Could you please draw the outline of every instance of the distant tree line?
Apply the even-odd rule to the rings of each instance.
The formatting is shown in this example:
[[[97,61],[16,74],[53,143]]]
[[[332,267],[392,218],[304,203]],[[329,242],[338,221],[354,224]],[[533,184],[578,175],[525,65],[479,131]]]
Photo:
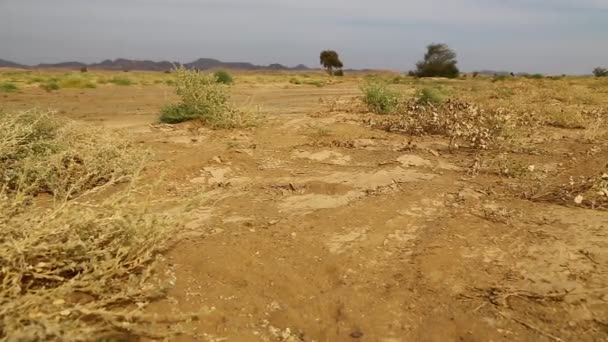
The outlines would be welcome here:
[[[431,44],[427,46],[427,51],[423,59],[416,64],[416,71],[411,71],[409,75],[420,77],[442,77],[455,78],[459,76],[460,72],[457,66],[456,53],[445,44]],[[337,52],[333,50],[323,50],[320,55],[320,63],[327,71],[330,75],[343,76],[343,64]]]

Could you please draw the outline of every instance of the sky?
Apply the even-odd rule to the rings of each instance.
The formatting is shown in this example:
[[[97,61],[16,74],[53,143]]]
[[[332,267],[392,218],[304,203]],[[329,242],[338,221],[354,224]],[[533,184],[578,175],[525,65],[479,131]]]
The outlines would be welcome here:
[[[318,67],[320,50],[336,49],[347,68],[389,69],[403,71],[413,69],[417,60],[421,59],[428,43],[447,43],[458,55],[459,66],[463,71],[493,70],[558,74],[586,74],[599,65],[608,67],[608,0],[279,0],[0,0],[0,58],[27,64],[48,63],[66,61],[98,62],[104,59],[125,58],[189,62],[200,57],[264,64],[279,63],[291,66],[302,64]]]

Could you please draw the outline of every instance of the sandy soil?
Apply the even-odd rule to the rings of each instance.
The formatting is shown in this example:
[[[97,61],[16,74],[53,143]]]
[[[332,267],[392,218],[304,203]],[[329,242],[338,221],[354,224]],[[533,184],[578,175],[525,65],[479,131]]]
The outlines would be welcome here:
[[[367,128],[352,113],[324,113],[318,98],[357,96],[357,84],[348,82],[322,88],[273,84],[235,86],[236,102],[259,104],[267,118],[261,126],[248,130],[214,131],[188,124],[174,126],[154,125],[160,106],[174,99],[170,88],[162,86],[102,87],[84,90],[64,89],[51,95],[34,87],[0,97],[4,108],[49,107],[77,120],[127,132],[136,143],[155,152],[146,174],[150,180],[163,179],[159,195],[196,203],[183,217],[187,228],[197,234],[183,241],[166,257],[178,280],[168,299],[152,306],[158,313],[201,312],[199,320],[188,325],[194,333],[178,340],[231,341],[608,341],[608,212],[524,200],[507,189],[519,180],[490,175],[468,176],[473,157],[464,152],[450,153],[444,138],[411,138]],[[555,129],[533,145],[539,153],[523,153],[518,157],[537,171],[560,174],[574,169],[607,168],[608,150],[579,141],[565,130]]]

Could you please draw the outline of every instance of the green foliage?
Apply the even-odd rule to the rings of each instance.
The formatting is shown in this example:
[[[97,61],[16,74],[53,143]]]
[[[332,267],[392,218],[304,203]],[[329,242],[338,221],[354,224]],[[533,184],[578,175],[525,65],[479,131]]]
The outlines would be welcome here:
[[[457,78],[459,75],[459,70],[457,67],[456,53],[444,44],[431,44],[427,46],[427,52],[424,57],[424,60],[420,61],[416,64],[416,74],[420,77],[438,77]]]
[[[162,107],[161,112],[160,121],[164,123],[173,124],[189,121],[199,118],[201,116],[198,112],[191,108],[183,104],[169,104]]]
[[[15,84],[8,82],[3,82],[5,83],[0,83],[0,92],[4,92],[8,93],[9,92],[14,92],[18,90],[18,88]]]
[[[334,76],[343,77],[344,75],[344,71],[341,69],[339,69],[334,72]]]
[[[48,81],[48,82],[40,84],[40,87],[46,91],[49,92],[56,90],[59,90],[60,88],[59,84],[55,81]]]
[[[424,88],[416,94],[416,102],[422,105],[429,104],[438,105],[446,101],[445,95],[438,89],[434,88]]]
[[[224,70],[217,70],[214,74],[215,77],[218,83],[227,84],[233,84],[234,82],[232,75],[228,72]]]
[[[377,82],[374,82],[365,84],[360,88],[363,93],[363,101],[367,106],[370,111],[379,114],[388,114],[393,113],[396,111],[401,99],[400,94],[388,88],[386,84]]]
[[[593,71],[594,76],[597,77],[608,77],[608,68],[596,67]]]
[[[66,77],[59,79],[57,83],[62,88],[74,88],[78,89],[89,88],[96,88],[96,85],[89,80],[86,76],[75,74],[71,74]]]
[[[341,61],[337,52],[332,50],[326,50],[321,52],[320,57],[320,64],[327,70],[330,75],[334,74],[333,69],[342,69],[343,65],[342,61]]]
[[[193,70],[188,70],[182,66],[175,70],[175,81],[176,93],[180,98],[181,102],[178,104],[165,106],[161,111],[160,121],[166,123],[178,123],[197,119],[202,121],[213,128],[228,128],[244,126],[250,123],[242,112],[228,104],[229,97],[228,88],[229,86],[222,83],[218,83],[216,77],[212,74],[203,73]]]
[[[110,83],[121,86],[129,86],[134,84],[134,82],[128,78],[124,77],[116,77],[117,76],[114,77],[108,81]]]

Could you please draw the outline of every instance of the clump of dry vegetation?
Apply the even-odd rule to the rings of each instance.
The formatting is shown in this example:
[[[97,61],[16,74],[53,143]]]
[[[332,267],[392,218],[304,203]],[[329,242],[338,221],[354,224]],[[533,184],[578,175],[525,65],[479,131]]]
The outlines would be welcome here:
[[[161,325],[162,319],[143,314],[143,310],[149,302],[162,296],[173,280],[160,270],[160,252],[169,247],[175,234],[175,224],[170,218],[150,213],[145,205],[136,200],[131,187],[107,197],[102,203],[95,204],[84,201],[111,184],[135,177],[141,168],[142,154],[114,135],[55,118],[51,113],[35,110],[19,113],[0,112],[0,341],[58,341],[133,340],[137,336],[163,338],[174,332]],[[43,193],[53,194],[55,201],[44,201]]]
[[[475,149],[488,149],[505,140],[514,122],[506,109],[501,108],[487,110],[473,104],[456,100],[447,100],[446,102],[436,105],[429,103],[422,105],[416,102],[402,105],[398,114],[383,117],[379,119],[373,118],[368,122],[371,126],[385,130],[413,135],[442,135],[450,138],[450,147],[458,148],[460,144],[464,144]]]
[[[55,117],[52,112],[36,110],[14,113],[0,112],[0,184],[3,191],[28,195],[47,193],[57,197],[68,198],[89,189],[131,177],[140,166],[143,155],[134,156],[129,143],[110,134]]]
[[[161,111],[160,122],[173,124],[193,120],[200,120],[205,124],[213,128],[228,128],[250,126],[253,122],[252,116],[228,103],[230,97],[228,92],[229,86],[218,81],[216,76],[212,74],[207,74],[193,70],[189,70],[181,66],[175,69],[175,85],[176,93],[180,98],[181,102],[177,104],[166,105]]]
[[[569,181],[564,184],[552,184],[542,183],[536,185],[523,195],[530,200],[545,202],[551,202],[566,205],[576,205],[592,209],[597,209],[608,210],[608,172],[603,174],[589,177],[584,176],[574,177],[569,177]]]

